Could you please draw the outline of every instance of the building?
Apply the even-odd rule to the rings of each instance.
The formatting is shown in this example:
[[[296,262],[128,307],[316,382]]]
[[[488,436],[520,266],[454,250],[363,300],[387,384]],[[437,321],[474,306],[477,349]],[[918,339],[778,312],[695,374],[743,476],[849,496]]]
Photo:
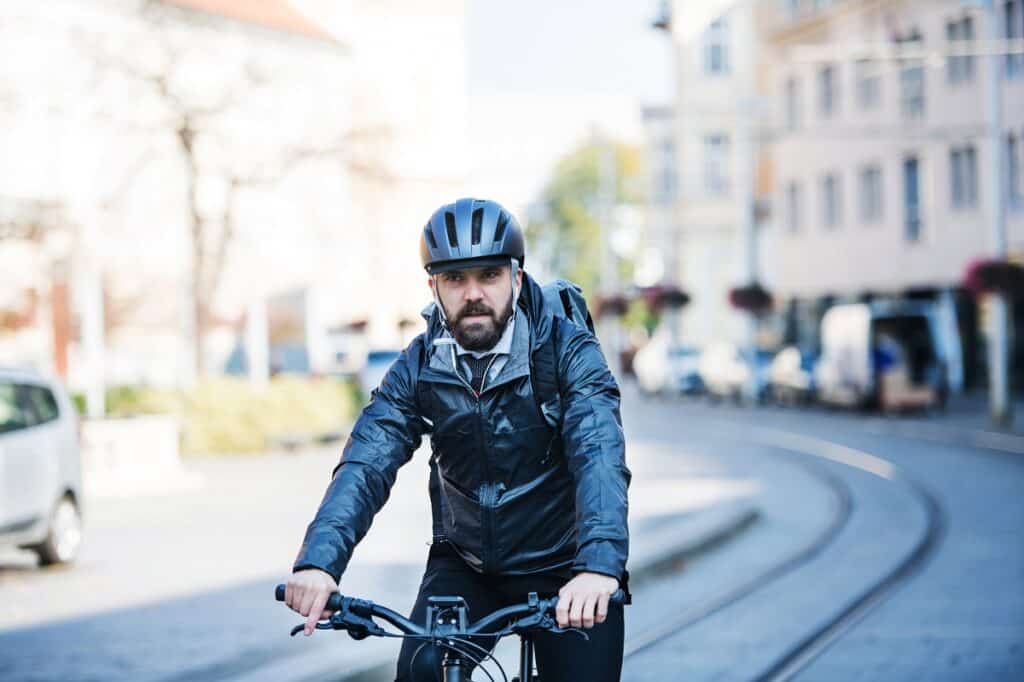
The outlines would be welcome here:
[[[429,298],[416,247],[424,220],[439,203],[457,198],[467,174],[464,2],[280,0],[60,0],[46,4],[15,0],[0,9],[0,39],[11,58],[0,62],[0,233],[25,237],[0,243],[0,362],[33,365],[65,374],[75,390],[100,383],[170,385],[189,383],[197,368],[213,374],[238,365],[242,330],[266,338],[267,302],[302,297],[305,363],[312,371],[330,369],[329,329],[346,329],[361,337],[352,347],[398,347],[419,329],[419,311]],[[205,316],[202,343],[196,342],[197,314]],[[33,223],[57,224],[40,232]]]
[[[75,390],[108,382],[178,385],[201,367],[216,372],[230,348],[248,299],[304,282],[310,261],[342,240],[323,238],[350,213],[345,154],[338,147],[351,125],[351,59],[346,46],[282,0],[243,2],[223,0],[102,0],[37,3],[18,0],[4,4],[0,25],[6,58],[0,68],[0,149],[0,215],[17,237],[0,244],[0,292],[34,291],[37,311],[30,324],[0,334],[0,361],[28,364],[64,373]],[[41,212],[30,207],[58,206],[45,229],[31,230]],[[207,333],[196,342],[199,319]]]
[[[989,35],[985,12],[957,0],[837,0],[830,2],[790,1],[761,3],[758,27],[770,71],[769,88],[775,119],[771,157],[775,171],[772,288],[786,315],[786,341],[812,344],[822,310],[834,302],[910,296],[936,298],[948,322],[953,386],[977,383],[983,360],[978,341],[985,314],[960,287],[968,263],[994,252],[990,191],[1006,192],[1009,257],[1024,260],[1024,188],[1021,177],[1021,148],[1024,135],[1024,54],[1002,57],[1003,129],[1000,142],[1006,160],[1000,178],[991,173],[993,150],[987,138],[985,82],[990,60],[960,50]],[[1000,34],[1016,39],[1024,35],[1024,0],[999,1]],[[892,50],[915,50],[926,58],[897,59]],[[1015,314],[1020,340],[1024,309]],[[1024,366],[1024,354],[1017,352],[1017,368]]]
[[[765,278],[754,252],[762,230],[757,198],[763,187],[759,174],[759,151],[766,132],[759,89],[762,72],[756,0],[727,3],[695,3],[677,0],[665,5],[665,14],[655,26],[669,30],[674,46],[676,91],[673,104],[676,177],[674,223],[678,232],[679,283],[692,299],[681,315],[681,337],[684,342],[701,346],[718,341],[742,342],[748,338],[750,320],[728,305],[729,289]]]
[[[674,111],[670,106],[650,106],[643,108],[645,175],[648,204],[645,219],[644,232],[640,240],[643,250],[638,254],[637,273],[636,279],[640,285],[649,286],[663,283],[675,285],[680,272],[679,261],[680,254],[679,233],[676,223],[676,206],[678,185],[675,138],[676,134]]]

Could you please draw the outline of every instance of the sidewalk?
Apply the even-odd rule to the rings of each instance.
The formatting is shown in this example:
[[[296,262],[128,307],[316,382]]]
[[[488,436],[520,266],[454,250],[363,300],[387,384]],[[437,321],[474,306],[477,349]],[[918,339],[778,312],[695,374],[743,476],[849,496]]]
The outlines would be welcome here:
[[[1011,402],[1013,417],[1012,425],[1007,429],[999,429],[992,422],[989,410],[989,398],[987,389],[978,389],[969,394],[954,395],[949,398],[946,410],[938,417],[937,421],[947,426],[968,429],[1018,434],[1024,436],[1024,400],[1016,399]]]
[[[160,496],[87,499],[85,543],[80,561],[70,569],[34,569],[24,553],[1,553],[0,586],[5,601],[0,613],[0,677],[7,679],[129,679],[135,682],[337,679],[340,675],[384,664],[390,667],[395,655],[395,641],[352,641],[343,633],[320,632],[311,638],[286,636],[298,617],[272,600],[273,586],[286,578],[306,526],[315,511],[338,456],[337,447],[287,454],[185,461],[185,466],[202,485]],[[752,523],[760,482],[729,468],[714,454],[655,446],[631,437],[627,458],[634,475],[631,490],[632,569],[635,586]],[[344,593],[369,598],[403,611],[412,605],[431,538],[426,459],[421,451],[400,473],[390,500],[357,550],[340,586]]]
[[[995,450],[1024,454],[1024,401],[1016,400],[1012,405],[1013,421],[1008,428],[1000,428],[994,425],[989,412],[988,394],[980,390],[967,395],[951,395],[945,411],[935,413],[882,415],[871,418],[866,425],[868,430],[878,433],[890,433],[924,439]]]

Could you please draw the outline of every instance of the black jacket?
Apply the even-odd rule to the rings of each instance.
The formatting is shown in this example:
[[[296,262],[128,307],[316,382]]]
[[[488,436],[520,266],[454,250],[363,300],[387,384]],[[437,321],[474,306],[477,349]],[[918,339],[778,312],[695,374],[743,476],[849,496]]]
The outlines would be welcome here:
[[[416,338],[395,362],[357,421],[316,516],[308,529],[294,569],[320,568],[339,580],[355,547],[370,527],[372,518],[387,500],[399,467],[408,462],[426,432],[430,434],[440,482],[440,494],[431,497],[445,537],[468,564],[484,574],[524,574],[572,564],[573,571],[591,571],[621,578],[628,554],[627,493],[630,473],[625,464],[618,387],[593,336],[586,330],[545,310],[540,287],[525,274],[509,361],[478,397],[454,367],[451,345],[434,345],[442,330],[436,310],[428,319],[428,331]],[[561,415],[553,428],[539,410],[530,378],[532,352],[549,341],[555,343]]]

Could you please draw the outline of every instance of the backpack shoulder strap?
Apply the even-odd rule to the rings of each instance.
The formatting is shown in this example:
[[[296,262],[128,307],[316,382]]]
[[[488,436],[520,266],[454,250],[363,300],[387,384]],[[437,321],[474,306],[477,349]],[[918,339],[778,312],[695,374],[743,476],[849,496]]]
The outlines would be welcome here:
[[[558,328],[560,324],[559,317],[555,317],[552,321],[552,330],[547,340],[531,353],[531,381],[534,395],[539,411],[549,425],[553,427],[559,426],[561,421],[561,393],[559,384],[556,352]]]

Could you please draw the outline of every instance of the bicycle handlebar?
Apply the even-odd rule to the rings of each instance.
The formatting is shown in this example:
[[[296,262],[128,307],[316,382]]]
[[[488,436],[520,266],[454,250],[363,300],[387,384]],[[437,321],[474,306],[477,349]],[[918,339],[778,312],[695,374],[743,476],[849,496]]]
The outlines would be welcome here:
[[[370,601],[344,596],[336,592],[329,596],[325,609],[336,612],[350,613],[365,620],[361,625],[373,624],[371,618],[378,617],[390,623],[406,634],[417,635],[431,635],[430,627],[419,626],[392,610]],[[467,626],[462,634],[475,635],[491,633],[494,625],[510,619],[533,614],[551,614],[559,602],[557,596],[550,599],[525,602],[500,609]],[[609,604],[621,605],[626,603],[626,594],[621,588],[610,596]],[[285,597],[285,585],[278,584],[275,591],[275,600],[284,602]],[[366,634],[379,634],[369,630]]]

